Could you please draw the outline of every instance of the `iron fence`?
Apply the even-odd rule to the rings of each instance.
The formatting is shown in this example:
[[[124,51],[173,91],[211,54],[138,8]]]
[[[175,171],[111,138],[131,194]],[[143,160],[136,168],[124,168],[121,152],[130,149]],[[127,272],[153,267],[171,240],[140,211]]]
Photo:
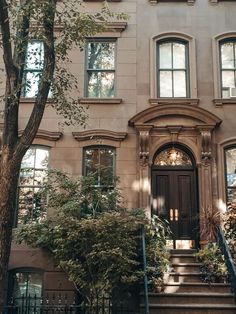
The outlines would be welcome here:
[[[78,304],[67,297],[66,295],[62,296],[60,295],[56,296],[54,295],[50,298],[46,296],[45,298],[30,295],[26,296],[23,295],[19,298],[12,298],[4,307],[3,314],[135,314],[135,312],[125,304],[121,302],[115,303],[112,302],[111,298],[105,297],[101,297],[89,302],[82,302]]]

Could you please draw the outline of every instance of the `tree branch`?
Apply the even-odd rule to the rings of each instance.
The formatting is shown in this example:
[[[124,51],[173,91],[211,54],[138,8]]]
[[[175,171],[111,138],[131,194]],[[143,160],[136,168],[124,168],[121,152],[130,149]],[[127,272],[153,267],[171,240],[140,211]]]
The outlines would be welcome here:
[[[39,86],[37,95],[33,109],[27,124],[19,141],[16,149],[15,154],[24,154],[25,150],[30,146],[37,133],[37,131],[41,122],[45,108],[50,88],[50,82],[52,81],[54,72],[55,64],[54,38],[54,23],[56,8],[56,0],[50,0],[48,5],[46,4],[44,9],[45,9],[43,16],[43,27],[45,39],[44,44],[44,65],[42,75]]]

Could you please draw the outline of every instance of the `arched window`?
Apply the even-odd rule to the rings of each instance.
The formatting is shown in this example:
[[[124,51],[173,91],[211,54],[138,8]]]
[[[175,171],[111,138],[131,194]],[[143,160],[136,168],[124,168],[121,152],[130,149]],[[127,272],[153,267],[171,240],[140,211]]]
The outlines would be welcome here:
[[[220,41],[219,46],[220,44],[220,57],[220,65],[221,97],[223,98],[227,98],[231,97],[232,92],[232,88],[236,88],[236,38],[231,38],[224,40]]]
[[[29,148],[22,160],[20,174],[19,178],[18,193],[18,203],[17,224],[24,224],[30,221],[40,221],[46,216],[46,212],[45,201],[40,193],[42,186],[46,176],[46,171],[48,170],[49,160],[49,148],[37,146],[33,146]]]
[[[190,92],[189,91],[189,67],[188,44],[186,41],[175,39],[166,39],[157,42],[157,91],[158,97],[189,97]]]
[[[113,147],[105,146],[91,146],[84,148],[84,175],[94,174],[96,181],[96,185],[101,186],[106,186],[113,185],[113,181],[115,173],[115,150]]]
[[[226,189],[226,196],[227,202],[236,202],[236,145],[234,146],[226,147],[225,150],[225,171]]]

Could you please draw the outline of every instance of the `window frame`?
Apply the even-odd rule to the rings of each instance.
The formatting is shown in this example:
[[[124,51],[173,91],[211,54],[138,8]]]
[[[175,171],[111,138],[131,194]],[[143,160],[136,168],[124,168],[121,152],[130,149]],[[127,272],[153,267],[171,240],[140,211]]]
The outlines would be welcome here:
[[[227,151],[234,149],[236,150],[236,144],[230,144],[232,145],[228,145],[224,147],[224,152],[223,150],[224,158],[224,174],[225,188],[226,204],[230,203],[229,202],[229,196],[228,191],[229,189],[234,190],[236,191],[236,186],[228,186],[227,169],[227,157],[226,155]],[[236,167],[235,165],[235,169],[236,171]]]
[[[22,158],[21,164],[19,176],[17,190],[17,205],[14,221],[15,219],[14,226],[16,229],[19,224],[18,220],[19,214],[19,203],[20,189],[26,187],[34,189],[35,188],[39,188],[42,186],[36,185],[20,185],[20,176],[22,168],[22,163],[23,159]],[[50,167],[50,151],[51,147],[42,145],[31,145],[29,149],[33,148],[33,149],[37,150],[38,149],[42,149],[46,151],[48,151],[48,166],[46,170],[48,170]],[[34,168],[29,167],[31,168],[25,168],[27,169],[34,170],[32,171],[43,170],[38,168],[32,167]],[[35,166],[36,157],[34,160],[34,164]]]
[[[86,151],[90,149],[99,149],[97,150],[103,149],[107,149],[107,150],[111,149],[113,152],[113,156],[112,163],[113,161],[112,167],[112,171],[113,179],[112,177],[113,184],[108,186],[106,185],[102,185],[101,182],[101,175],[98,174],[98,184],[95,185],[95,187],[102,187],[100,188],[107,187],[114,187],[114,181],[116,174],[116,147],[114,147],[110,145],[91,145],[83,147],[83,157],[82,172],[83,176],[87,176],[88,174],[86,170]],[[100,162],[99,164],[99,168],[101,166]]]
[[[37,93],[33,96],[30,95],[29,97],[27,94],[27,82],[26,78],[28,73],[37,73],[38,75],[42,74],[43,70],[44,56],[44,45],[43,41],[42,41],[34,39],[28,42],[27,47],[26,55],[23,72],[23,85],[21,91],[21,98],[25,98],[28,99],[37,97]],[[38,43],[42,44],[42,47],[40,51],[40,57],[42,61],[42,66],[38,69],[27,68],[27,61],[29,45],[33,43]],[[37,88],[38,90],[39,85],[38,83]]]
[[[104,99],[102,98],[112,99],[116,97],[117,87],[117,76],[116,78],[117,72],[117,39],[115,38],[89,38],[87,40],[85,52],[85,71],[84,90],[84,94],[86,98],[91,99],[89,98],[96,99]],[[99,43],[114,43],[114,69],[89,69],[88,66],[88,60],[89,62],[88,55],[88,47],[90,42]],[[89,80],[88,79],[88,75],[89,71],[91,73],[114,73],[114,94],[113,96],[109,96],[103,97],[105,96],[97,97],[89,96],[88,87]]]
[[[190,72],[189,65],[189,45],[187,41],[182,39],[176,38],[172,37],[174,38],[167,38],[160,40],[156,42],[156,62],[157,68],[156,66],[157,84],[157,97],[160,98],[189,98],[190,96],[190,77],[189,70]],[[173,68],[173,59],[174,61],[173,54],[173,44],[175,43],[179,43],[184,45],[185,49],[185,68],[183,69]],[[174,85],[173,74],[174,72],[178,72],[181,71],[185,71],[186,94],[186,96],[180,96],[178,97],[174,96]],[[160,81],[161,83],[160,76],[160,72],[163,71],[169,71],[171,72],[172,82],[172,89],[171,87],[172,92],[172,96],[169,97],[165,96],[160,96]],[[168,69],[162,68],[160,68],[160,46],[166,43],[170,43],[171,45],[171,58],[172,68]]]
[[[220,95],[222,99],[226,98],[228,99],[231,97],[223,97],[223,91],[225,90],[229,90],[230,86],[229,88],[223,87],[223,78],[222,80],[223,75],[223,71],[233,71],[234,73],[234,78],[235,88],[236,86],[236,38],[225,38],[227,39],[220,40],[219,43],[219,62],[220,80]],[[226,43],[232,43],[233,45],[234,64],[234,68],[225,68],[225,70],[222,66],[222,46]]]

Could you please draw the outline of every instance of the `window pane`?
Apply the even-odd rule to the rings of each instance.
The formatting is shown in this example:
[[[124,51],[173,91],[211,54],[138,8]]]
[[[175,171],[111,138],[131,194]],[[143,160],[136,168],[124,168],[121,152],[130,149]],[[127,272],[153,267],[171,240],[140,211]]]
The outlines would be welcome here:
[[[115,67],[115,43],[113,42],[103,42],[105,43],[97,42],[92,42],[88,43],[88,69],[114,69]]]
[[[115,152],[114,149],[107,147],[100,147],[98,148],[90,148],[86,149],[85,154],[85,158],[84,162],[85,166],[85,175],[92,174],[90,173],[95,173],[95,181],[96,179],[98,185],[105,185],[103,186],[111,185],[113,182],[114,168],[114,156]]]
[[[114,73],[112,72],[92,72],[88,73],[88,97],[114,97]]]
[[[32,97],[32,98],[36,96],[38,91],[39,82],[40,80],[41,72],[28,72],[26,73],[25,74],[25,90],[24,97]]]
[[[48,168],[48,164],[49,152],[48,150],[37,148],[36,155],[35,166],[37,169],[41,168],[46,169]]]
[[[236,201],[236,189],[227,189],[227,202],[235,203]]]
[[[230,90],[229,89],[225,89],[223,90],[222,91],[222,98],[229,98],[230,96]]]
[[[31,148],[29,149],[28,149],[22,160],[21,167],[22,168],[33,168],[34,166],[36,150],[35,148]]]
[[[236,186],[236,148],[234,148],[226,150],[225,155],[226,153],[226,162],[227,180],[227,186]]]
[[[30,42],[32,43],[28,43],[27,51],[26,64],[26,69],[28,69],[37,70],[42,69],[43,65],[44,57],[44,50],[43,43],[41,42]]]
[[[173,46],[173,68],[176,69],[185,69],[186,67],[185,54],[185,50],[186,46],[184,44],[178,43],[174,43]]]
[[[173,97],[172,92],[172,72],[170,71],[160,71],[160,97]]]
[[[226,43],[221,45],[221,60],[222,64],[221,65],[223,69],[228,69],[226,68],[233,69],[234,67],[234,54],[233,49],[234,49],[232,41],[231,43]]]
[[[172,67],[172,54],[171,49],[172,43],[164,43],[159,45],[159,65],[160,69],[171,69]]]
[[[186,97],[186,80],[185,71],[175,71],[173,72],[174,86],[174,97]]]
[[[222,71],[222,86],[225,87],[235,87],[235,82],[234,71]]]

